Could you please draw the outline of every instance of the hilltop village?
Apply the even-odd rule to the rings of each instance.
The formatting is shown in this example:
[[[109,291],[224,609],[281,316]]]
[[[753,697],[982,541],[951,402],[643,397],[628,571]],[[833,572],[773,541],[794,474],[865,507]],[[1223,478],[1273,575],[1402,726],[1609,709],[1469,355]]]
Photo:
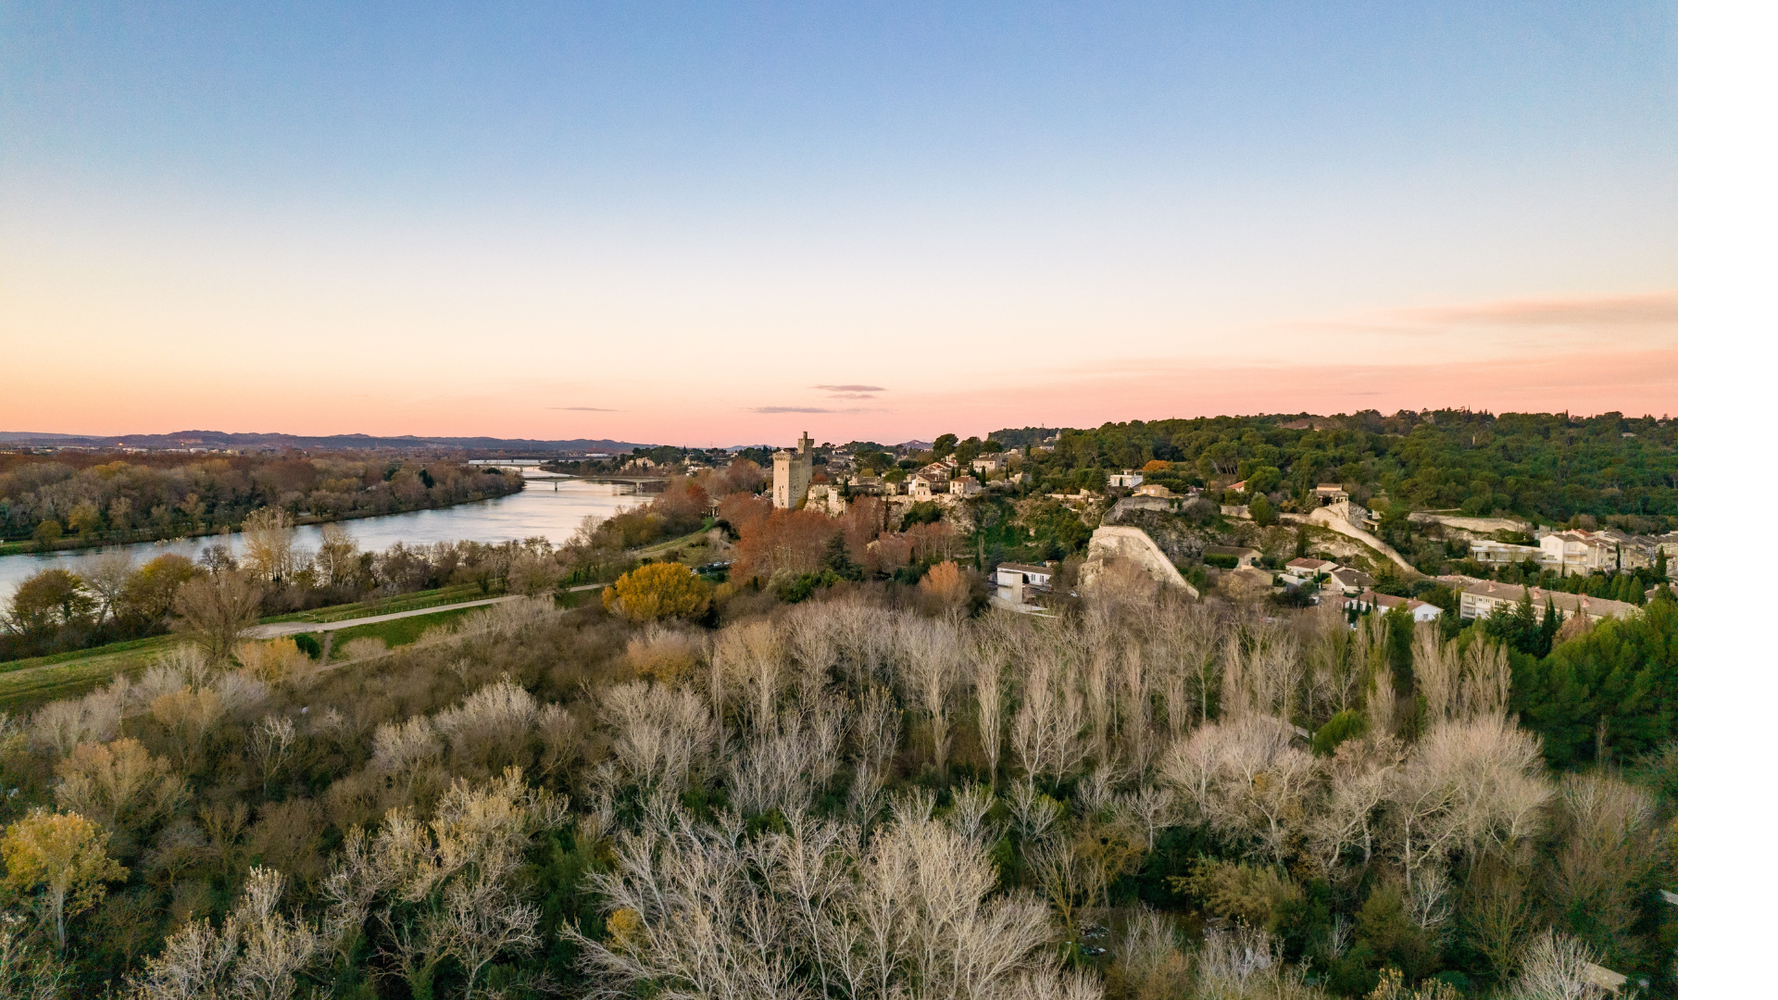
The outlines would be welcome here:
[[[1081,469],[1071,456],[1091,433],[1033,430],[896,445],[815,443],[806,432],[789,448],[650,456],[641,449],[614,467],[695,477],[712,474],[722,461],[770,463],[770,479],[759,485],[774,510],[813,512],[849,525],[848,540],[867,534],[859,558],[899,547],[913,527],[944,534],[930,557],[957,558],[979,572],[995,606],[1043,615],[1057,602],[1102,585],[1172,588],[1187,594],[1303,606],[1330,601],[1354,611],[1401,609],[1420,622],[1448,615],[1467,622],[1525,602],[1569,620],[1621,618],[1678,580],[1678,535],[1673,517],[1576,513],[1558,519],[1461,503],[1450,509],[1404,509],[1350,463],[1338,471],[1361,474],[1340,482],[1308,481],[1293,495],[1276,467],[1261,463],[1279,450],[1250,431],[1225,450],[1226,433],[1205,452],[1232,451],[1236,461],[1150,459],[1135,467]],[[1312,421],[1278,421],[1277,429],[1336,439],[1353,437]],[[1438,429],[1440,414],[1397,415],[1424,433]],[[1617,443],[1634,443],[1637,432],[1617,432]],[[1009,448],[1000,438],[1025,438],[1023,446]],[[1468,415],[1451,413],[1447,426]]]

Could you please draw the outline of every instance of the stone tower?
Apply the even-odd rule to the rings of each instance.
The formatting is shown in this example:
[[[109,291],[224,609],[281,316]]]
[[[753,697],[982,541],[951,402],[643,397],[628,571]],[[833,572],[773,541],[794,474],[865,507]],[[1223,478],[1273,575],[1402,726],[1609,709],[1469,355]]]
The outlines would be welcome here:
[[[805,431],[799,441],[797,451],[779,450],[773,454],[773,505],[781,509],[793,509],[806,499],[812,477],[812,441]]]

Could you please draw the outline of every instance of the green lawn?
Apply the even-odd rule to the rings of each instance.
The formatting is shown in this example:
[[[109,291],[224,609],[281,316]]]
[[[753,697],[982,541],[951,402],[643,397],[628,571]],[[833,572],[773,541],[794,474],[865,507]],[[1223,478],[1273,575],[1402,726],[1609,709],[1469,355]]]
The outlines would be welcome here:
[[[0,663],[0,711],[17,713],[53,699],[77,695],[105,683],[118,673],[134,674],[150,665],[157,654],[176,645],[178,636],[164,635],[42,657]],[[404,595],[404,599],[331,607],[308,612],[312,617],[293,615],[262,619],[264,623],[294,621],[328,622],[481,599],[479,587],[472,585]],[[453,621],[477,608],[451,610],[347,628],[333,632],[335,649],[354,638],[369,637],[381,638],[391,647],[414,643],[427,629]],[[567,610],[600,598],[598,589],[556,594],[557,604]]]
[[[477,609],[457,609],[426,615],[420,615],[388,621],[356,626],[333,632],[335,650],[354,639],[369,637],[382,639],[388,646],[393,647],[409,644],[418,640],[424,632],[441,624],[451,622]]]
[[[53,699],[79,694],[105,683],[118,673],[134,674],[150,665],[157,654],[172,645],[173,637],[164,636],[69,654],[14,662],[6,673],[0,673],[0,710],[17,713]]]

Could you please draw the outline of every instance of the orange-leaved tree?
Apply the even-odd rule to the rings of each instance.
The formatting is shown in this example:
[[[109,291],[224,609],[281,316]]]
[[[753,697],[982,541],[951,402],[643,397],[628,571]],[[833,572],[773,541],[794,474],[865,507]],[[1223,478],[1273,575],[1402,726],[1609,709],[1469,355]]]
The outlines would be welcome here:
[[[66,946],[66,919],[91,907],[106,895],[103,883],[125,879],[127,872],[105,853],[104,845],[108,835],[93,821],[73,812],[50,812],[40,808],[7,827],[0,841],[0,856],[6,864],[5,886],[23,895],[36,895],[47,919],[53,926],[59,949]]]
[[[650,621],[666,618],[694,618],[702,615],[710,601],[710,586],[685,566],[677,563],[656,563],[642,566],[625,574],[604,591],[603,601],[606,608],[637,622]]]

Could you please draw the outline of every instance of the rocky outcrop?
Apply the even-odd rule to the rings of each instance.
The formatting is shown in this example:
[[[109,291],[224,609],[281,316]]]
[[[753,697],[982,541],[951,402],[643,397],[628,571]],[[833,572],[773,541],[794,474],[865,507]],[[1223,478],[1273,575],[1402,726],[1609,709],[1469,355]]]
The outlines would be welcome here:
[[[1179,589],[1197,598],[1200,594],[1179,572],[1173,563],[1151,537],[1140,528],[1126,525],[1099,526],[1094,532],[1088,545],[1088,557],[1080,571],[1080,582],[1083,592],[1091,592],[1099,575],[1111,560],[1123,560],[1138,567],[1159,585]]]
[[[1332,507],[1320,507],[1308,515],[1311,523],[1319,524],[1361,542],[1384,556],[1409,575],[1410,579],[1419,575],[1415,567],[1390,546],[1374,535],[1355,526],[1346,519],[1333,512]]]

